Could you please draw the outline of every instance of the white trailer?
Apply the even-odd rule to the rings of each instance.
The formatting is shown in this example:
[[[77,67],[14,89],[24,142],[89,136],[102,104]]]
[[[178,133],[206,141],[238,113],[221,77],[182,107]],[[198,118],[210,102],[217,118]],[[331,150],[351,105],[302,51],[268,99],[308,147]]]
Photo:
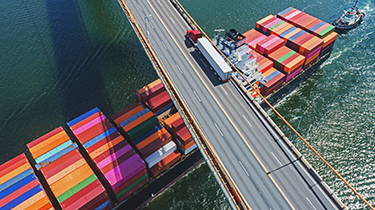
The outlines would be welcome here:
[[[231,79],[232,74],[232,70],[230,66],[226,63],[224,59],[220,54],[214,47],[208,39],[204,38],[199,38],[198,41],[197,47],[199,51],[200,51],[215,71],[221,81],[225,82]]]

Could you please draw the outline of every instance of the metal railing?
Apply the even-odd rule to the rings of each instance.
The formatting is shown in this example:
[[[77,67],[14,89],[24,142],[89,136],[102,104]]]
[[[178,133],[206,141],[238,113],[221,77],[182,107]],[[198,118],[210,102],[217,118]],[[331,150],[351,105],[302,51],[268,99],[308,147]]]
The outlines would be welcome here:
[[[327,166],[328,166],[330,170],[334,172],[334,174],[346,184],[352,191],[354,193],[367,205],[370,209],[375,210],[357,191],[331,166],[306,140],[286,121],[284,117],[282,117],[278,111],[272,106],[260,92],[258,89],[257,89],[251,84],[249,82],[237,69],[228,59],[216,46],[194,20],[187,12],[178,1],[179,0],[169,0],[171,1],[177,6],[180,8],[182,13],[183,13],[183,17],[187,17],[189,19],[188,23],[192,24],[192,28],[195,28],[201,31],[201,32],[211,43],[217,50],[223,56],[236,72],[238,72],[245,81],[249,84],[251,88],[257,92],[258,94],[263,100],[274,112],[293,132],[297,134],[297,135],[313,153],[317,155],[320,160]]]

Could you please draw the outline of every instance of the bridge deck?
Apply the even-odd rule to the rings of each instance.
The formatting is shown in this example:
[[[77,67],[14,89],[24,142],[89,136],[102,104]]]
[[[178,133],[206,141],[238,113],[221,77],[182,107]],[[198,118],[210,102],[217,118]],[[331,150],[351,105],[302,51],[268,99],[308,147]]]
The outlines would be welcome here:
[[[301,162],[284,142],[278,134],[250,100],[244,96],[233,81],[221,84],[210,69],[208,64],[203,58],[183,36],[190,27],[168,0],[125,0],[128,8],[143,31],[148,30],[148,40],[161,62],[176,91],[183,100],[192,116],[219,157],[220,161],[228,172],[228,176],[233,180],[248,204],[254,209],[340,209],[330,197],[315,180]]]

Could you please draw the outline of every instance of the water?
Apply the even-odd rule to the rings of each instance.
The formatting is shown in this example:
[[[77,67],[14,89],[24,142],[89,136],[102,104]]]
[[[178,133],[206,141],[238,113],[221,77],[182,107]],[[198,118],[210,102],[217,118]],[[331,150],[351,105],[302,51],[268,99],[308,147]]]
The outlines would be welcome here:
[[[0,70],[0,111],[0,164],[26,151],[26,144],[59,126],[67,128],[64,123],[95,107],[99,107],[108,117],[135,102],[134,94],[137,89],[156,79],[157,75],[136,36],[116,1],[83,0],[77,1],[60,1],[14,0],[0,3]],[[369,19],[374,13],[375,3],[369,0],[359,2],[358,6],[366,12],[366,18],[362,25],[347,34],[339,36],[331,56],[316,73],[277,106],[277,110],[296,128],[298,121],[291,120],[296,116],[303,116],[299,131],[326,160],[373,205],[375,205],[375,148],[374,136],[375,82],[374,63],[375,23]],[[275,14],[290,6],[300,9],[318,18],[330,22],[353,3],[352,1],[332,0],[327,1],[287,0],[281,2],[269,1],[253,1],[181,0],[182,4],[209,35],[213,35],[215,28],[229,29],[234,28],[241,32],[254,28],[256,21],[270,14]],[[225,209],[229,208],[219,187],[205,164],[202,164],[148,204],[144,209]],[[337,178],[330,171],[323,163],[314,156],[309,161],[342,201],[348,198],[346,203],[350,209],[364,209],[363,203],[350,193],[349,189]],[[310,157],[310,151],[304,147],[300,139],[295,139],[296,146],[306,157]],[[283,125],[282,129],[291,139],[294,134]],[[275,122],[280,123],[276,116],[269,113]]]

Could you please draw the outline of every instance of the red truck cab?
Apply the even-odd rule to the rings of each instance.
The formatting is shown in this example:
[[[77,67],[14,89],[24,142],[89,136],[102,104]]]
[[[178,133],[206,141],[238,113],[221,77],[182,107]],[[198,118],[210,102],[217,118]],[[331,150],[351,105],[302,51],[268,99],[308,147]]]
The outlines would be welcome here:
[[[188,30],[186,35],[187,35],[190,40],[195,44],[196,44],[198,39],[203,37],[202,36],[202,35],[200,31],[199,30],[195,30],[192,29]]]

